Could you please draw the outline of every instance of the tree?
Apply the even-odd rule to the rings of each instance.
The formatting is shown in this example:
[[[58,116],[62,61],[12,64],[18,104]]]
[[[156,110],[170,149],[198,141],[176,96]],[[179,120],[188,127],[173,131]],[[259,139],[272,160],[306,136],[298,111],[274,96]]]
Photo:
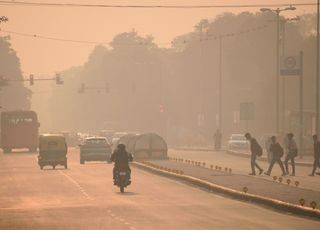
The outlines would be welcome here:
[[[20,61],[15,51],[11,46],[9,37],[0,37],[0,58],[1,62],[0,69],[0,75],[4,76],[7,80],[15,80],[9,83],[10,85],[1,89],[1,105],[5,110],[26,109],[30,109],[31,91],[25,87],[24,88],[23,82],[18,82],[23,79],[20,65]]]

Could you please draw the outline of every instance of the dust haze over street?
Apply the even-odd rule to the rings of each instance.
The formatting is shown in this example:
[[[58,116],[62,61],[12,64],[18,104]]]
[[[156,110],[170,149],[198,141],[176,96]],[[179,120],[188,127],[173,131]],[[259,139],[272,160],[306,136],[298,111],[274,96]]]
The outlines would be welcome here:
[[[129,229],[319,229],[320,221],[320,1],[294,0],[244,0],[216,1],[204,0],[122,1],[84,0],[38,1],[34,0],[0,1],[0,229],[10,230],[59,229]]]
[[[133,178],[134,182],[125,194],[120,194],[116,188],[112,187],[112,179],[110,175],[112,171],[112,166],[104,163],[90,163],[83,165],[78,164],[79,158],[77,149],[71,149],[69,153],[69,164],[70,170],[59,169],[54,171],[49,167],[40,173],[36,163],[36,154],[24,153],[15,153],[11,155],[1,155],[0,161],[1,167],[1,203],[0,212],[1,218],[0,229],[136,229],[211,229],[216,228],[237,229],[306,229],[316,229],[319,222],[282,213],[278,213],[272,210],[219,196],[185,184],[161,177],[133,168]]]

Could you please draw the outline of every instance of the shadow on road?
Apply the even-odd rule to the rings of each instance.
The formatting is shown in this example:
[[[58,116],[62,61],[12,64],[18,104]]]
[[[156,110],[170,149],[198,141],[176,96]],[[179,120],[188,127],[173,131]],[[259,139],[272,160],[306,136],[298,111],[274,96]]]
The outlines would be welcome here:
[[[125,196],[129,196],[140,195],[138,193],[132,192],[128,192],[120,193],[122,192],[117,192],[117,194]]]

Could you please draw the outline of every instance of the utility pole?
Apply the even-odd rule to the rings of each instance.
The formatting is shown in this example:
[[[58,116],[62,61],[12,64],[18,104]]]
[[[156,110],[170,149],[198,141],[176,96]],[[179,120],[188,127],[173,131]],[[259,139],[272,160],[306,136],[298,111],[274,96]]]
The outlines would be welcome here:
[[[298,16],[297,17],[291,18],[287,18],[283,20],[279,21],[281,22],[281,27],[282,31],[281,32],[281,37],[282,51],[281,53],[282,57],[285,57],[286,53],[286,45],[285,47],[286,41],[286,23],[289,21],[299,21],[300,19]],[[282,123],[282,132],[285,133],[286,131],[285,119],[286,103],[286,77],[284,76],[282,76]]]
[[[318,136],[319,138],[319,6],[320,0],[317,0],[317,43],[316,50],[317,48],[316,55],[317,53],[316,58],[316,133]]]
[[[218,127],[221,133],[222,133],[222,35],[220,35],[219,38],[219,85],[219,100],[218,105],[219,103],[218,122]]]
[[[275,132],[278,133],[279,133],[279,44],[280,24],[280,13],[283,11],[292,10],[296,10],[296,8],[292,6],[281,9],[279,8],[275,9],[265,8],[261,8],[260,11],[263,12],[272,12],[276,13],[277,32],[276,35],[276,76],[276,98],[275,119],[276,123],[275,128]]]
[[[299,92],[300,96],[299,105],[299,110],[300,115],[299,124],[299,136],[300,148],[302,151],[302,152],[304,151],[303,144],[303,130],[304,132],[303,125],[303,68],[303,53],[301,50],[300,55],[300,77],[300,83]],[[301,156],[302,158],[302,155]]]
[[[279,43],[280,25],[280,12],[279,7],[276,11],[277,17],[277,25],[276,50],[276,132],[278,135],[279,131]]]

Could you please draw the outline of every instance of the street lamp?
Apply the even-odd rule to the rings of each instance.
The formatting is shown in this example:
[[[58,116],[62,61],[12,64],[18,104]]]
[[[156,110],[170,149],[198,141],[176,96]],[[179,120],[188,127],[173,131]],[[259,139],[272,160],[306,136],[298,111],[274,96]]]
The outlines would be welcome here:
[[[301,17],[297,16],[293,18],[286,18],[282,20],[281,19],[282,31],[281,41],[282,43],[282,52],[281,54],[283,58],[285,55],[285,41],[286,35],[286,22],[299,21]],[[286,131],[285,122],[285,118],[286,100],[286,80],[285,76],[282,76],[282,131],[284,132]]]
[[[277,32],[276,37],[276,111],[275,109],[276,115],[276,133],[279,133],[279,39],[280,29],[279,25],[280,19],[280,13],[284,11],[292,10],[296,10],[296,7],[290,6],[289,7],[283,8],[282,9],[278,8],[277,9],[263,8],[260,9],[261,12],[272,12],[276,13]]]

